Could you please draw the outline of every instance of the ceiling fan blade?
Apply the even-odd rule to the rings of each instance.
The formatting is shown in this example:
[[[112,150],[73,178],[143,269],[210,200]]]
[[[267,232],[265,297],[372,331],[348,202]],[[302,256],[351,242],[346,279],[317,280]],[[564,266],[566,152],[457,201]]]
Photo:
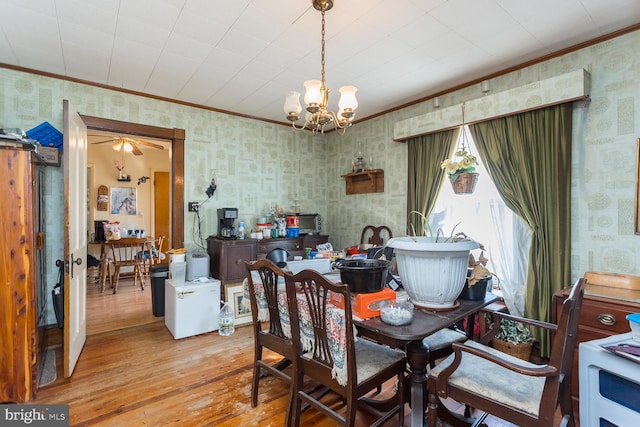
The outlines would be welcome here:
[[[165,148],[161,145],[157,144],[142,140],[136,140],[138,139],[134,140],[136,144],[138,144],[146,146],[162,150]]]
[[[132,153],[137,156],[142,155],[143,153],[137,146],[135,143],[131,143],[132,149]]]
[[[119,138],[112,138],[102,141],[98,141],[91,143],[94,144],[101,144],[105,143],[114,142],[119,140]]]

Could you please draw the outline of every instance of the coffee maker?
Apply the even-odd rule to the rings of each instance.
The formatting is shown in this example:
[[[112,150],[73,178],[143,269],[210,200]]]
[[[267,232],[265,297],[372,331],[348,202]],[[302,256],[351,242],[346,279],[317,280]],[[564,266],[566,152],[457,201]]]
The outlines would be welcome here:
[[[237,238],[236,231],[233,225],[238,216],[238,208],[220,208],[217,210],[218,218],[218,231],[217,238],[222,239],[227,239],[231,240]]]

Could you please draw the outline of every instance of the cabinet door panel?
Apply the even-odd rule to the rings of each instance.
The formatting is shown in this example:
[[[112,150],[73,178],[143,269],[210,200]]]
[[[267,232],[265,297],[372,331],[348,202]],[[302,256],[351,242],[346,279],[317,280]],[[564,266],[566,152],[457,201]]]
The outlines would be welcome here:
[[[226,282],[241,281],[246,275],[246,268],[244,262],[253,260],[253,247],[249,245],[238,245],[234,246],[231,246],[227,248],[226,254],[224,262],[226,263],[226,276],[225,278]]]
[[[308,235],[303,237],[303,247],[306,248],[311,248],[312,251],[316,251],[316,246],[319,244],[328,242],[328,235]]]

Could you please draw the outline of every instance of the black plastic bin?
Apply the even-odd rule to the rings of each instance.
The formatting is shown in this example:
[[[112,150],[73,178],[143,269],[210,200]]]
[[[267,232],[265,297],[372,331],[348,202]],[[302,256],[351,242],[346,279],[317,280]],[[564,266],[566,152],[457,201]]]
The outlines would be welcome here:
[[[153,315],[157,317],[163,317],[165,310],[165,281],[168,277],[169,267],[169,262],[164,263],[152,264],[149,268],[151,280],[151,287],[152,307]]]

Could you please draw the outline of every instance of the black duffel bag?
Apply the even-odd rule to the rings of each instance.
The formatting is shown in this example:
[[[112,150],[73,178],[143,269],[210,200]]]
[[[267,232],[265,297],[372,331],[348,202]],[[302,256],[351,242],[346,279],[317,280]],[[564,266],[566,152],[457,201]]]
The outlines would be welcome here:
[[[58,279],[52,290],[52,301],[58,327],[63,329],[64,323],[64,262],[61,260],[57,260],[55,265],[59,266],[59,270]]]

